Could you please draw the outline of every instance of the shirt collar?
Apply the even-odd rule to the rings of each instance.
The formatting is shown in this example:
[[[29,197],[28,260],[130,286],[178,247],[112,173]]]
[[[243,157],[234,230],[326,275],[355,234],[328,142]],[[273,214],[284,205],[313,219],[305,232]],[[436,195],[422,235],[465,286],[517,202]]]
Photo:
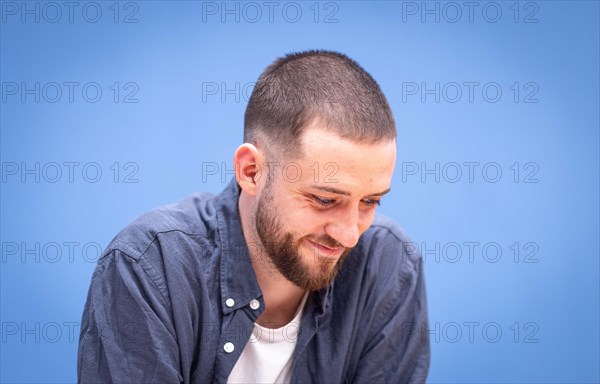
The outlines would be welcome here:
[[[238,208],[238,201],[240,189],[234,178],[216,198],[217,218],[221,250],[220,280],[221,288],[221,302],[223,313],[227,314],[235,310],[248,305],[251,300],[259,300],[261,308],[265,308],[262,296],[250,258],[248,247],[243,234]]]

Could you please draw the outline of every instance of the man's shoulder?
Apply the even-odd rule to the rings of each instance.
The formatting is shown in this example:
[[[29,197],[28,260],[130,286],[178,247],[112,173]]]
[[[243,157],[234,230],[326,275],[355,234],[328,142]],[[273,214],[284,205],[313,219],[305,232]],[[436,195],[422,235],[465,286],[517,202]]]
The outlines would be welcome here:
[[[212,202],[214,194],[199,192],[187,196],[176,202],[158,207],[139,216],[128,224],[114,237],[105,251],[105,255],[117,250],[122,252],[134,259],[140,258],[156,240],[158,235],[172,233],[193,237],[210,235],[216,226],[216,210]]]
[[[362,253],[366,255],[372,267],[385,268],[400,269],[410,273],[414,272],[421,262],[421,256],[418,245],[411,239],[400,225],[393,219],[382,214],[377,213],[370,228],[362,235],[360,245]]]
[[[359,307],[363,321],[381,322],[388,318],[394,310],[402,306],[410,295],[414,294],[422,276],[422,261],[418,248],[396,221],[381,214],[377,214],[368,230],[363,233],[358,244],[348,256],[335,282],[334,296],[341,298],[337,302],[338,307],[346,309],[351,317],[355,312],[355,308]]]
[[[398,222],[391,218],[387,216],[380,213],[376,213],[371,227],[364,233],[372,236],[375,235],[387,235],[392,236],[390,240],[394,239],[401,242],[408,242],[411,240]]]
[[[377,240],[381,242],[391,243],[397,246],[410,247],[414,244],[408,235],[398,222],[391,218],[382,214],[377,213],[374,218],[372,225],[362,236],[367,240]]]

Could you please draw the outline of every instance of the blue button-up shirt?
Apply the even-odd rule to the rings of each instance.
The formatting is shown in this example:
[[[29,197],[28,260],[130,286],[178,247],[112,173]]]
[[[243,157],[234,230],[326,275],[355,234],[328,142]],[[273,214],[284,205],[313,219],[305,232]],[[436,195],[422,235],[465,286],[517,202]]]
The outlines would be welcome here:
[[[225,190],[216,196],[197,193],[175,204],[154,210],[135,220],[116,236],[101,257],[93,275],[83,315],[78,354],[78,378],[80,382],[125,383],[225,383],[251,334],[255,321],[265,308],[262,291],[258,285],[242,230],[237,206],[239,189],[234,179]],[[328,287],[310,294],[303,314],[294,352],[291,373],[291,383],[383,383],[424,382],[428,372],[430,352],[427,328],[427,307],[421,257],[395,222],[376,214],[373,225],[363,234],[335,279]],[[261,305],[256,309],[249,307],[254,299]]]

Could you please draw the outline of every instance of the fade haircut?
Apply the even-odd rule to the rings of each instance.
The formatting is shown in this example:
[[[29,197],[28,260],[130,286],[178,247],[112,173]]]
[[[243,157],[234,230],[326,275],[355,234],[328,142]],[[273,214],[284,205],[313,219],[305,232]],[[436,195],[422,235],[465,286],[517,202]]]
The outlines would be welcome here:
[[[289,54],[276,60],[261,74],[254,88],[245,113],[244,124],[244,141],[256,145],[270,156],[274,155],[273,150],[291,157],[299,155],[301,150],[299,140],[303,130],[311,126],[317,126],[359,144],[374,144],[393,140],[396,136],[395,122],[391,110],[385,97],[375,80],[357,63],[345,55],[334,51],[312,50]]]

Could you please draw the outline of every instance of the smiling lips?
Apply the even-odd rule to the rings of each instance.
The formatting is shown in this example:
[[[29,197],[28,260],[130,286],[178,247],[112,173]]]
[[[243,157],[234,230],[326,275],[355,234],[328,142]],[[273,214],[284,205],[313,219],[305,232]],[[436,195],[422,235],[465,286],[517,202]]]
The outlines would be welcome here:
[[[345,247],[341,247],[333,248],[314,242],[310,240],[307,240],[312,248],[316,249],[319,255],[325,256],[328,257],[336,257],[341,255]]]

